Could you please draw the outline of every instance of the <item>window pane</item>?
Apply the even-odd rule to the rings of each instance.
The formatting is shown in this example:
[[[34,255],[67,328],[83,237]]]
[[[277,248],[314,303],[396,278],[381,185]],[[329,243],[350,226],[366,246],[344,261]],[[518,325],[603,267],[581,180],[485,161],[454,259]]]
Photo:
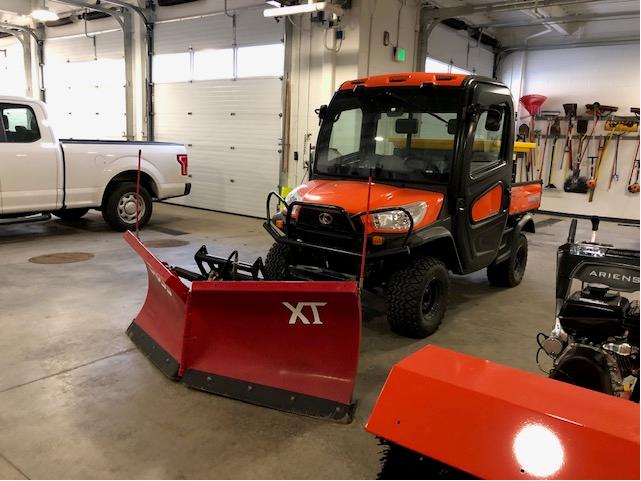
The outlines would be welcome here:
[[[501,137],[503,133],[504,121],[505,115],[501,115],[500,125],[498,126],[498,130],[487,130],[486,125],[488,118],[488,112],[484,111],[479,117],[475,132],[472,158],[471,161],[470,173],[473,174],[477,173],[492,165],[496,164],[500,160],[501,146]]]
[[[331,133],[328,154],[328,161],[336,157],[348,155],[359,151],[362,123],[362,111],[358,109],[343,111],[335,123]]]
[[[155,55],[153,58],[153,69],[154,81],[158,83],[177,82],[188,82],[190,79],[190,55],[187,51],[186,53]]]
[[[5,129],[5,134],[7,142],[32,142],[40,138],[40,133],[35,115],[29,106],[16,106],[14,107],[8,107],[1,110],[1,116],[2,124]]]
[[[237,59],[237,77],[243,77],[270,76],[279,76],[283,75],[284,61],[284,44],[274,44],[272,45],[267,45],[238,48]]]
[[[229,78],[233,78],[233,49],[219,49],[217,50],[204,50],[194,52],[194,80],[222,79]]]

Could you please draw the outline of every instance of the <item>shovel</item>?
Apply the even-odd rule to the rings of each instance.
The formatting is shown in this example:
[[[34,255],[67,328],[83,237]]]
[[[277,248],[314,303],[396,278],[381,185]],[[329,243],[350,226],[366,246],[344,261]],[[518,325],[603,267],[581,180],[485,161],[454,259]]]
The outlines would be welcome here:
[[[558,117],[556,118],[550,130],[551,134],[553,137],[552,149],[550,161],[549,174],[548,179],[548,183],[544,188],[551,188],[556,189],[556,186],[552,182],[553,166],[555,155],[556,146],[559,136],[560,125]]]

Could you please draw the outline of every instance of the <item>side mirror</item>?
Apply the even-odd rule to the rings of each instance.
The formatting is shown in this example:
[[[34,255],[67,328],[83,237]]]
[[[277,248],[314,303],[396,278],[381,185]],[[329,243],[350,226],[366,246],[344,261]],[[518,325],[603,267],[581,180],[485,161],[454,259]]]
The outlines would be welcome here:
[[[397,119],[395,125],[395,132],[401,134],[414,134],[418,133],[419,126],[418,119]]]
[[[499,130],[501,126],[502,112],[496,109],[487,109],[487,115],[485,125],[485,130],[495,132]]]
[[[447,123],[447,133],[451,135],[455,135],[457,130],[458,122],[457,124],[457,119],[450,119]]]
[[[325,118],[327,114],[328,106],[326,105],[322,105],[317,109],[316,108],[315,112],[318,116],[320,120],[326,119]]]

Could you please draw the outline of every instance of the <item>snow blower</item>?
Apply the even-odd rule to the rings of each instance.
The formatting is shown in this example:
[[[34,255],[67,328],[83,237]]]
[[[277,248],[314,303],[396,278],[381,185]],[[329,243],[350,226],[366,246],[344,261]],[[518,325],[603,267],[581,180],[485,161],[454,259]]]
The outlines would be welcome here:
[[[393,367],[378,398],[365,429],[378,437],[385,446],[380,479],[639,479],[639,405],[616,397],[493,363],[489,361],[429,345],[399,362]]]

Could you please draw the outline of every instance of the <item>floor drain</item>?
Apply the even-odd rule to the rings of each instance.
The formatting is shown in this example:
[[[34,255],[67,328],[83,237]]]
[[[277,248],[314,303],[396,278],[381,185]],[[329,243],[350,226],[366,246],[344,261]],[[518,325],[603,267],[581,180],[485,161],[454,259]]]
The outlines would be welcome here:
[[[155,240],[144,242],[145,246],[149,248],[162,248],[177,247],[184,246],[190,243],[187,241],[172,239],[158,239],[160,240]]]
[[[29,259],[29,262],[39,264],[61,264],[79,262],[88,260],[94,257],[94,255],[90,253],[74,252],[69,253],[59,253],[43,255],[34,257]]]

